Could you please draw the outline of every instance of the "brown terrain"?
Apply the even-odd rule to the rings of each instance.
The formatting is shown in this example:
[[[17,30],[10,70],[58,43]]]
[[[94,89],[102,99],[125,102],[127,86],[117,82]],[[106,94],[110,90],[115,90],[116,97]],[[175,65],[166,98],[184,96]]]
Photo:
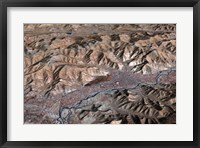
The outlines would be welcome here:
[[[176,25],[172,24],[24,24],[24,123],[28,124],[176,124]]]

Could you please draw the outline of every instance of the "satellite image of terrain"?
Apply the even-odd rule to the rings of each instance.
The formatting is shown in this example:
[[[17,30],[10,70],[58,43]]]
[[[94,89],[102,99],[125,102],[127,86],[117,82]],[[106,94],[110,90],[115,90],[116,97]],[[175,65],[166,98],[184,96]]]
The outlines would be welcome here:
[[[176,124],[176,24],[24,24],[24,123],[27,124]]]

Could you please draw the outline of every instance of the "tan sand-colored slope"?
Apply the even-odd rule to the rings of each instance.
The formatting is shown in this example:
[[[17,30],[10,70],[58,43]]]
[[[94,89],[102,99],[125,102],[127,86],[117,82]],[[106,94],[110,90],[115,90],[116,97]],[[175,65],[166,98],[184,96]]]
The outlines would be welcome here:
[[[25,24],[24,29],[24,122],[38,124],[52,124],[56,123],[63,124],[100,124],[104,123],[117,124],[151,124],[156,123],[165,124],[176,123],[176,25],[172,24]]]

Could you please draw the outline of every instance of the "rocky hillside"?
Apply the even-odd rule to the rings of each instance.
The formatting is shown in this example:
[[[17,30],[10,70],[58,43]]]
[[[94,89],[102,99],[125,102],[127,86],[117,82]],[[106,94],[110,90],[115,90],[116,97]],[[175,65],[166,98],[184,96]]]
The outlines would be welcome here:
[[[104,123],[113,124],[169,124],[176,123],[176,25],[172,24],[76,24],[24,24],[24,123],[35,124],[100,124]]]

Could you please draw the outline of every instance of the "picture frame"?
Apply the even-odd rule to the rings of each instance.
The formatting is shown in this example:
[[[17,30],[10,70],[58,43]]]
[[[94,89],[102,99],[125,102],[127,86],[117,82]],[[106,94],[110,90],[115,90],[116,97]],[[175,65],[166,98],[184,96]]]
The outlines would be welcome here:
[[[199,50],[200,46],[199,42],[200,30],[200,4],[199,0],[135,0],[124,0],[126,1],[118,0],[115,1],[111,0],[99,0],[95,1],[91,0],[83,0],[85,1],[77,0],[27,0],[29,1],[21,0],[3,0],[0,4],[0,18],[1,22],[0,27],[0,32],[1,36],[0,41],[0,77],[0,103],[1,107],[0,112],[0,145],[2,148],[17,147],[15,148],[26,147],[62,147],[106,147],[104,148],[113,147],[139,147],[143,148],[148,147],[166,147],[173,148],[180,147],[189,148],[196,147],[200,147],[200,127],[199,129],[200,117],[199,119],[200,114],[199,87],[200,82],[199,78],[200,70],[199,71],[200,59],[199,61],[200,54]],[[7,49],[7,8],[9,7],[51,7],[53,10],[53,7],[119,7],[117,8],[124,7],[193,7],[193,141],[113,141],[50,141],[8,141],[7,138],[7,99],[8,95],[7,92],[7,80],[8,82],[7,75],[8,75],[7,71],[8,67],[7,58],[8,54]]]

